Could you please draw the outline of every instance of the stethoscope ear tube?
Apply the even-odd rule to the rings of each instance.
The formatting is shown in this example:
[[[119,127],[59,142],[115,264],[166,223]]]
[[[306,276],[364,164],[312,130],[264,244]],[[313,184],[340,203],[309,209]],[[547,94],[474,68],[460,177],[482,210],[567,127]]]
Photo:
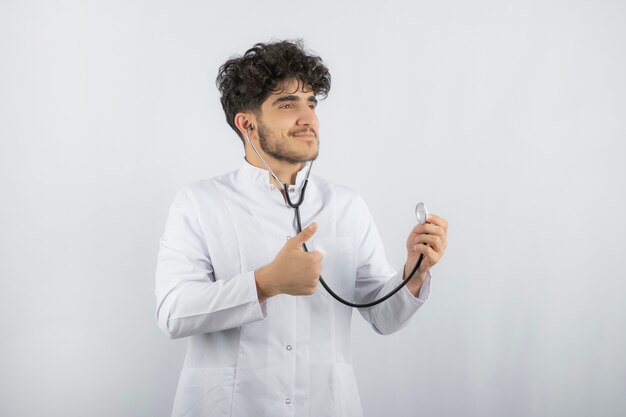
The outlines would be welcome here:
[[[307,185],[313,162],[312,160],[309,162],[303,186],[302,187],[299,200],[296,204],[292,203],[291,199],[289,195],[288,186],[282,182],[270,167],[265,160],[260,154],[252,143],[248,130],[252,130],[250,129],[245,130],[245,134],[248,140],[250,146],[258,157],[266,167],[267,169],[274,178],[278,184],[280,184],[284,189],[284,198],[286,203],[291,207],[296,209],[302,204],[305,193],[305,190]]]

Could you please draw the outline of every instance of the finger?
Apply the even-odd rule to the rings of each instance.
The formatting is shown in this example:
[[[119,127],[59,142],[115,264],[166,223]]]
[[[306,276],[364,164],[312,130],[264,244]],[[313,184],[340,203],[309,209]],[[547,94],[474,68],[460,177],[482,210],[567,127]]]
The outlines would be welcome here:
[[[314,235],[318,228],[317,222],[312,222],[308,227],[304,229],[297,235],[289,239],[287,243],[295,246],[299,247],[310,239]]]
[[[426,228],[426,233],[423,234],[438,236],[441,239],[445,241],[447,238],[447,230],[440,226],[432,225],[428,225],[430,226]],[[419,237],[419,234],[414,235]]]
[[[415,235],[424,234],[428,234],[445,235],[445,230],[440,226],[429,223],[421,224],[417,225],[412,229],[411,233]]]
[[[437,215],[433,214],[429,214],[427,221],[429,223],[434,224],[443,228],[446,230],[448,229],[448,222],[443,218]]]
[[[314,259],[319,263],[322,263],[324,257],[324,253],[320,251],[311,251],[307,253],[307,256],[309,256]]]
[[[415,237],[413,244],[417,244],[422,243],[426,244],[433,248],[438,253],[443,252],[444,246],[444,242],[439,236],[435,235],[426,235],[422,234]]]
[[[438,262],[438,255],[433,248],[425,244],[420,244],[413,245],[413,250],[418,253],[424,255],[423,265],[425,264],[431,266]]]

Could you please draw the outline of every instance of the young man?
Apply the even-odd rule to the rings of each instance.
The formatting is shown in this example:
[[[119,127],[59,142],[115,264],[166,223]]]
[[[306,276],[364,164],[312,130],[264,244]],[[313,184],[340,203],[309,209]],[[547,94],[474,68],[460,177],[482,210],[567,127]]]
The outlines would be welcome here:
[[[320,58],[307,53],[299,42],[279,42],[255,45],[242,56],[229,60],[221,67],[217,80],[227,121],[243,142],[246,157],[238,171],[192,184],[182,189],[174,199],[161,242],[156,277],[157,321],[164,332],[172,338],[189,337],[189,345],[174,404],[173,416],[362,416],[361,407],[350,355],[350,326],[352,309],[334,300],[318,283],[320,274],[336,293],[351,301],[368,302],[387,294],[411,271],[422,253],[425,258],[410,283],[382,304],[358,310],[378,334],[388,334],[401,329],[429,296],[430,268],[440,260],[447,245],[447,221],[431,214],[427,223],[412,228],[407,239],[407,260],[403,271],[397,273],[387,262],[378,232],[362,197],[350,190],[311,174],[300,213],[304,231],[296,233],[293,208],[288,206],[285,192],[297,203],[310,161],[318,157],[319,123],[316,113],[317,97],[325,97],[330,89],[330,75]],[[307,253],[301,249],[304,242],[313,250]]]

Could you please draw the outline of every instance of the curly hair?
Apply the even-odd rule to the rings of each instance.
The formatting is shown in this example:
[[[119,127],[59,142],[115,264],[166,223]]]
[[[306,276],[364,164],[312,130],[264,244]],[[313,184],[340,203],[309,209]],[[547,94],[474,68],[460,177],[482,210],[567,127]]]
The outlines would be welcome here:
[[[220,67],[216,81],[216,85],[221,94],[221,102],[228,124],[238,134],[243,143],[243,136],[235,124],[235,115],[240,112],[250,112],[259,113],[262,104],[270,94],[278,92],[283,82],[292,79],[297,79],[313,91],[314,95],[326,98],[330,89],[331,81],[330,73],[320,57],[308,53],[304,48],[302,40],[294,41],[276,41],[265,44],[259,42],[242,55],[230,59]]]

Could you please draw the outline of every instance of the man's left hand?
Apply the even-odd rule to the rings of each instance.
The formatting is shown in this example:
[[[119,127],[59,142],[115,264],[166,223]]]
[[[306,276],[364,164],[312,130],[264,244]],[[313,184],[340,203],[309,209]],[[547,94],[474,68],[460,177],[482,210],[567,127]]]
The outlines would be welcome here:
[[[404,270],[404,279],[408,276],[414,267],[418,260],[420,255],[423,254],[424,258],[416,274],[407,285],[410,291],[416,295],[425,279],[430,268],[439,262],[447,246],[447,235],[448,223],[445,219],[434,214],[430,214],[427,219],[426,223],[417,225],[413,228],[408,237],[407,242],[407,260]]]

